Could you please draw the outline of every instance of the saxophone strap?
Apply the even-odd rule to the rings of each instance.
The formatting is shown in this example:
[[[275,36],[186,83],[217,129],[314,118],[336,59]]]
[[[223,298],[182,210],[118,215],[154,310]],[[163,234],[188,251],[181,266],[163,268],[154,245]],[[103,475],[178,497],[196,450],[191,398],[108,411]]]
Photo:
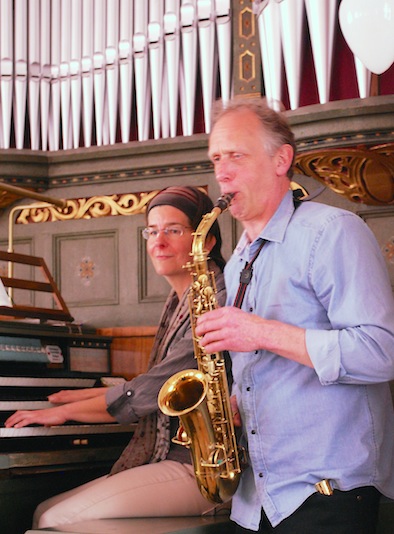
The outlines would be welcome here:
[[[246,289],[250,282],[252,278],[253,272],[253,264],[267,240],[263,239],[253,257],[250,261],[246,263],[243,269],[240,274],[240,282],[236,296],[233,305],[234,307],[241,308],[243,300],[245,295]]]
[[[256,252],[251,260],[245,264],[245,266],[240,274],[240,282],[236,296],[233,305],[234,307],[241,308],[242,304],[246,291],[247,287],[252,279],[253,271],[253,263],[257,258],[263,247],[267,241],[266,239],[263,239],[260,244]],[[302,202],[293,191],[293,200],[295,211]]]

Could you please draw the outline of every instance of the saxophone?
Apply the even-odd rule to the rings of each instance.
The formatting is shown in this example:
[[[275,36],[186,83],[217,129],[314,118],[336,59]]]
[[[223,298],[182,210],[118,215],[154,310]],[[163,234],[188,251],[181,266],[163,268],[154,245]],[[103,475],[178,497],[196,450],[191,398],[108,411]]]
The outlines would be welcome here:
[[[208,500],[214,503],[222,503],[228,501],[234,493],[238,485],[241,473],[241,461],[244,451],[237,447],[224,358],[222,353],[207,354],[199,344],[199,340],[195,333],[197,317],[208,311],[217,308],[216,285],[213,273],[208,270],[207,252],[204,248],[206,237],[211,227],[219,215],[228,208],[233,195],[229,194],[219,198],[212,211],[204,216],[194,234],[191,254],[193,261],[184,266],[189,269],[193,280],[188,296],[195,355],[199,368],[180,371],[168,379],[159,392],[158,406],[165,415],[180,417],[180,425],[174,442],[190,448],[196,480],[202,495]]]

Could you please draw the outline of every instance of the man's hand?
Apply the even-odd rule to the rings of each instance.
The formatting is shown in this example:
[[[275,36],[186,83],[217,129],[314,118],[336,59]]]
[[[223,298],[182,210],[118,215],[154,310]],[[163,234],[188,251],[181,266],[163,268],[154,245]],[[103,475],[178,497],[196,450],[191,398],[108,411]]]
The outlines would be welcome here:
[[[200,316],[197,321],[196,334],[201,337],[199,342],[209,354],[226,350],[241,352],[248,352],[261,348],[259,345],[259,336],[261,329],[261,324],[264,320],[257,316],[243,311],[237,308],[227,306],[206,313]]]
[[[209,354],[225,351],[242,352],[251,352],[261,350],[266,350],[278,355],[296,362],[313,368],[313,364],[307,351],[305,337],[305,329],[278,321],[265,319],[255,314],[247,312],[235,307],[227,306],[202,314],[197,320],[195,332],[199,338],[199,344]]]

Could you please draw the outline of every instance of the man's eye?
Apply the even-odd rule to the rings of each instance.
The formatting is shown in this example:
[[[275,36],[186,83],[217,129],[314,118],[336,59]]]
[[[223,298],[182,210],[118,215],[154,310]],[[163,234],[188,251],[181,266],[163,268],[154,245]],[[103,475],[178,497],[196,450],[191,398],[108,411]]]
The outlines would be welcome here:
[[[152,237],[157,237],[159,233],[159,230],[155,229],[150,229],[149,234]]]

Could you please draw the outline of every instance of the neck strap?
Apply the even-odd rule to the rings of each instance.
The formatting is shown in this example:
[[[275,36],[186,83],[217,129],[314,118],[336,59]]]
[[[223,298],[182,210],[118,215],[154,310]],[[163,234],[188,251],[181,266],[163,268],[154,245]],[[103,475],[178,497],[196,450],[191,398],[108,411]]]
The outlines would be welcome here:
[[[250,261],[246,263],[243,269],[240,274],[240,282],[236,296],[233,305],[234,307],[241,308],[242,304],[246,291],[246,289],[250,282],[252,278],[253,272],[253,264],[256,259],[261,251],[267,240],[263,239],[253,257]],[[294,206],[296,210],[302,202],[299,198],[293,197]]]
[[[261,250],[267,241],[268,240],[262,240],[256,252],[253,257],[250,261],[246,263],[244,268],[240,274],[240,282],[236,296],[233,305],[235,307],[241,308],[243,300],[245,295],[246,289],[252,278],[253,273],[253,269],[252,267],[254,262],[258,256]]]

